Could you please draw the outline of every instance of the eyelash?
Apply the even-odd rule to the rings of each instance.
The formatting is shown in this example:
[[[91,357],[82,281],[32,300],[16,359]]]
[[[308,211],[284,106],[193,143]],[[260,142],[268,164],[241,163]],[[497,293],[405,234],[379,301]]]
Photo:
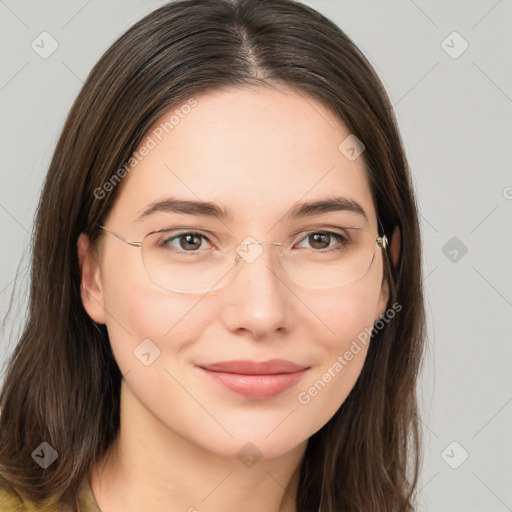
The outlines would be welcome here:
[[[311,249],[312,250],[319,253],[328,253],[333,251],[342,250],[346,244],[350,242],[350,237],[344,235],[336,232],[325,230],[315,230],[306,232],[306,235],[297,242],[300,243],[306,240],[311,236],[315,234],[321,234],[328,235],[334,238],[338,241],[338,244],[342,243],[342,247],[334,246],[319,250]],[[172,241],[177,240],[187,235],[193,235],[198,236],[211,243],[208,237],[200,232],[192,231],[184,231],[171,236],[162,240],[159,244],[160,248]],[[175,249],[179,252],[186,253],[195,253],[200,251],[200,249],[189,251],[178,250],[177,248],[173,247]]]

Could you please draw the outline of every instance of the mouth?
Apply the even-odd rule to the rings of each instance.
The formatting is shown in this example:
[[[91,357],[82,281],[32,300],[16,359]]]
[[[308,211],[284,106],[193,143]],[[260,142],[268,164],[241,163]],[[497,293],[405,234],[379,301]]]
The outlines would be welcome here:
[[[283,360],[275,360],[259,362],[244,360],[217,363],[196,365],[201,371],[217,382],[234,392],[247,398],[261,400],[275,397],[296,384],[301,380],[309,369],[308,367]]]

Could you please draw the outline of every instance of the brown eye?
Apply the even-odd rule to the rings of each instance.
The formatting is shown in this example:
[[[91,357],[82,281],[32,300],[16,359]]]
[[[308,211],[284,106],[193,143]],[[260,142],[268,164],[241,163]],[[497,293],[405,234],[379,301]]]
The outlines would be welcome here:
[[[196,251],[201,249],[205,249],[205,247],[201,247],[203,244],[203,240],[208,240],[205,236],[198,233],[190,232],[188,233],[180,233],[167,238],[163,240],[160,244],[161,247],[165,247],[171,249],[175,249],[187,252],[191,252]],[[178,241],[179,246],[173,245],[173,241],[179,240]]]
[[[308,236],[311,247],[318,249],[324,249],[329,246],[330,241],[331,237],[329,233],[315,233]]]
[[[300,241],[302,242],[306,241],[310,247],[305,247],[321,251],[327,249],[333,248],[337,248],[336,243],[338,241],[338,247],[343,247],[348,241],[344,236],[338,233],[331,232],[327,231],[321,231],[317,232],[311,233],[304,238]]]

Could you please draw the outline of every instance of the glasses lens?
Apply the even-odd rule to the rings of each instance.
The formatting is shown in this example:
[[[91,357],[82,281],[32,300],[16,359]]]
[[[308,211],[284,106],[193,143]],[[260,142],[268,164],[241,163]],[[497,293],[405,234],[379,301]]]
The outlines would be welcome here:
[[[170,229],[150,233],[144,239],[142,245],[142,254],[144,265],[152,281],[158,286],[171,291],[190,293],[200,293],[216,289],[224,286],[229,282],[236,267],[235,262],[235,257],[227,256],[224,252],[212,249],[201,234]]]
[[[233,246],[223,250],[213,249],[201,234],[176,230],[163,230],[149,234],[144,238],[142,246],[142,255],[145,267],[151,280],[157,285],[167,290],[186,293],[201,293],[221,288],[229,283],[240,265],[244,263],[251,264],[264,255],[263,250],[275,250],[279,252],[278,266],[283,277],[300,286],[313,289],[331,288],[359,280],[368,272],[374,258],[377,245],[374,236],[368,231],[356,228],[345,228],[336,232],[326,231],[311,232],[293,246],[273,246],[262,244]]]
[[[366,275],[373,261],[376,250],[376,244],[375,237],[368,231],[355,228],[346,228],[339,232],[328,232],[322,231],[309,234],[301,243],[302,247],[296,250],[292,250],[280,261],[284,272],[291,281],[300,286],[312,289],[322,289],[336,287],[357,281]]]

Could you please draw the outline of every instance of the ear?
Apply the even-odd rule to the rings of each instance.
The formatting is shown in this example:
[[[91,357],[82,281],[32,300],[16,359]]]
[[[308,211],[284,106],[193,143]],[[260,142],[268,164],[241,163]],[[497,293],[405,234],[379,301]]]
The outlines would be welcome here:
[[[86,311],[93,321],[103,324],[106,323],[100,266],[96,261],[90,247],[89,237],[85,234],[81,233],[77,241],[77,249],[81,280],[81,294],[82,302]]]
[[[395,227],[391,236],[391,241],[387,251],[388,251],[388,255],[392,262],[396,266],[399,260],[401,241],[400,230],[397,224]],[[389,284],[384,275],[383,277],[378,304],[374,321],[376,321],[384,314],[389,298]]]
[[[401,244],[401,233],[399,228],[397,224],[394,229],[392,234],[391,241],[389,249],[389,254],[395,268],[398,264],[400,254]]]

